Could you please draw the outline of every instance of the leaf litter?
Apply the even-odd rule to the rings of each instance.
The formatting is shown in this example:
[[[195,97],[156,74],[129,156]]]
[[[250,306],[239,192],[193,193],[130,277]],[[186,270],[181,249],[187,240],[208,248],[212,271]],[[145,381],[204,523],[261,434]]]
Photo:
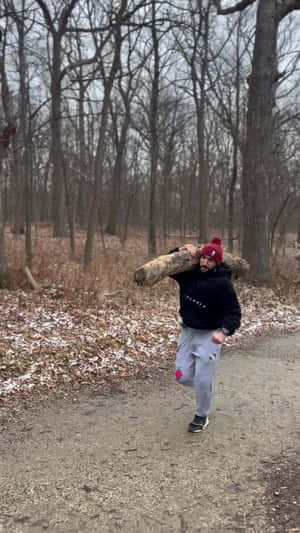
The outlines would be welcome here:
[[[114,298],[97,300],[88,306],[83,303],[80,296],[69,298],[59,289],[46,289],[42,292],[2,290],[0,294],[1,315],[0,334],[0,406],[14,399],[61,388],[86,384],[105,384],[130,378],[145,377],[152,374],[158,368],[166,368],[174,358],[177,340],[180,330],[178,319],[178,290],[173,281],[165,280],[151,289],[136,287],[132,290],[122,291]],[[252,286],[244,282],[236,282],[236,288],[242,308],[242,326],[235,334],[227,339],[225,345],[229,347],[242,347],[254,336],[267,335],[273,332],[295,332],[300,330],[300,310],[294,299],[285,298],[275,292],[272,288]]]

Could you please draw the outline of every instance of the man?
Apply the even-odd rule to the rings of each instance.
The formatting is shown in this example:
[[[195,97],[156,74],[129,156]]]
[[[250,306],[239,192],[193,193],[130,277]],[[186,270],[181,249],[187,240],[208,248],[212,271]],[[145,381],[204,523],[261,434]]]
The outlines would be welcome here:
[[[180,289],[180,312],[182,331],[178,343],[175,378],[181,384],[194,387],[196,398],[196,412],[193,420],[189,425],[189,431],[194,433],[202,431],[209,423],[208,415],[211,405],[217,367],[222,345],[226,337],[233,334],[240,325],[241,313],[240,306],[234,289],[230,281],[231,271],[221,265],[223,255],[220,238],[215,237],[200,250],[199,266],[194,270],[180,273],[170,276],[178,282]],[[197,249],[194,245],[188,244],[180,248],[188,250],[191,255],[195,255]]]

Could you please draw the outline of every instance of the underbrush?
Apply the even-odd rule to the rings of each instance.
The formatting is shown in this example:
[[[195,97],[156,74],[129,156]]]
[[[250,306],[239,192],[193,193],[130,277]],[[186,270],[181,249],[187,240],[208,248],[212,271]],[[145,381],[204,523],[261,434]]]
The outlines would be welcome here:
[[[273,289],[277,297],[282,301],[288,304],[293,304],[300,308],[300,263],[296,261],[293,255],[291,256],[285,255],[287,256],[278,256],[274,258],[271,267],[271,280],[270,285]]]
[[[63,288],[67,295],[77,294],[78,290],[95,294],[108,291],[112,291],[127,287],[129,276],[138,263],[138,257],[143,255],[137,244],[135,250],[131,244],[123,251],[117,238],[106,236],[106,247],[104,251],[99,243],[95,244],[92,262],[88,269],[84,272],[83,263],[85,237],[84,233],[78,232],[76,236],[76,245],[75,254],[71,254],[68,238],[52,238],[50,227],[48,231],[44,230],[35,236],[33,248],[33,265],[31,271],[36,281],[43,286],[54,286]],[[7,231],[6,243],[8,267],[11,274],[14,288],[20,287],[26,283],[22,270],[25,265],[24,240],[22,236],[14,237]],[[145,257],[140,260],[144,261]]]
[[[56,297],[65,297],[76,301],[78,305],[95,307],[106,298],[119,298],[133,301],[142,298],[167,298],[170,287],[170,281],[166,279],[150,289],[138,287],[133,280],[133,274],[137,267],[147,262],[146,236],[133,232],[124,249],[117,237],[105,235],[105,249],[99,237],[95,243],[92,262],[86,271],[83,267],[85,233],[80,231],[76,232],[76,241],[75,254],[71,255],[68,238],[53,238],[51,226],[46,226],[38,229],[35,233],[33,239],[33,259],[32,274],[37,283],[44,288],[51,290]],[[279,257],[272,264],[270,282],[268,286],[281,301],[299,306],[300,282],[300,275],[298,263],[289,257]],[[8,230],[5,237],[8,265],[12,282],[12,289],[28,289],[29,285],[23,271],[25,265],[24,236],[15,236]],[[258,291],[264,291],[264,288],[242,280],[234,281],[238,293],[245,294],[251,299],[251,287],[254,299]],[[169,249],[180,242],[174,243],[174,239],[165,246]],[[158,253],[166,253],[163,248]]]
[[[151,287],[138,286],[133,280],[134,271],[147,261],[146,238],[134,235],[124,250],[116,238],[105,236],[105,250],[96,242],[93,260],[87,273],[83,269],[84,234],[76,233],[76,257],[70,258],[68,239],[53,239],[44,227],[35,240],[32,273],[42,290],[31,290],[23,269],[25,263],[23,238],[13,239],[11,235],[7,235],[8,264],[14,283],[14,290],[0,290],[2,318],[0,326],[0,401],[6,402],[17,395],[21,397],[59,387],[80,386],[84,384],[108,384],[128,378],[146,376],[156,368],[165,368],[173,359],[179,332],[178,317],[178,285],[168,277]],[[296,290],[296,271],[289,270],[290,281],[274,276],[273,285],[260,286],[242,279],[234,280],[242,310],[242,324],[235,334],[226,340],[227,347],[242,347],[254,337],[282,332],[295,332],[300,330],[299,290]],[[287,275],[287,267],[292,268],[292,263],[288,263],[283,272]]]

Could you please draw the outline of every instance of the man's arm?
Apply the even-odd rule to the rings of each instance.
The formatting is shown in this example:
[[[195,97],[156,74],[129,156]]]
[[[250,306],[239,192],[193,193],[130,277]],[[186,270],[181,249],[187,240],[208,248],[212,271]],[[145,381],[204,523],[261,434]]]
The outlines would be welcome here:
[[[232,284],[229,280],[227,280],[226,287],[222,293],[221,299],[223,307],[223,317],[222,328],[228,331],[228,335],[232,335],[240,326],[241,320],[241,310],[239,302],[236,293]]]
[[[225,340],[226,336],[230,336],[240,327],[241,317],[241,310],[236,293],[230,281],[227,280],[221,295],[221,304],[223,307],[223,319],[221,328],[215,331],[212,335],[212,342],[215,342],[217,344],[222,344]]]

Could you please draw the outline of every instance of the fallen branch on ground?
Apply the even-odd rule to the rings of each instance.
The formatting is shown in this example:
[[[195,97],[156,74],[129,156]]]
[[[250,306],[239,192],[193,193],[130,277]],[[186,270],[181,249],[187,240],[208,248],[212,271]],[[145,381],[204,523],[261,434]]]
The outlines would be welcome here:
[[[33,277],[31,272],[28,266],[27,266],[25,267],[24,267],[23,271],[31,288],[34,290],[40,290],[42,287],[37,283]]]

